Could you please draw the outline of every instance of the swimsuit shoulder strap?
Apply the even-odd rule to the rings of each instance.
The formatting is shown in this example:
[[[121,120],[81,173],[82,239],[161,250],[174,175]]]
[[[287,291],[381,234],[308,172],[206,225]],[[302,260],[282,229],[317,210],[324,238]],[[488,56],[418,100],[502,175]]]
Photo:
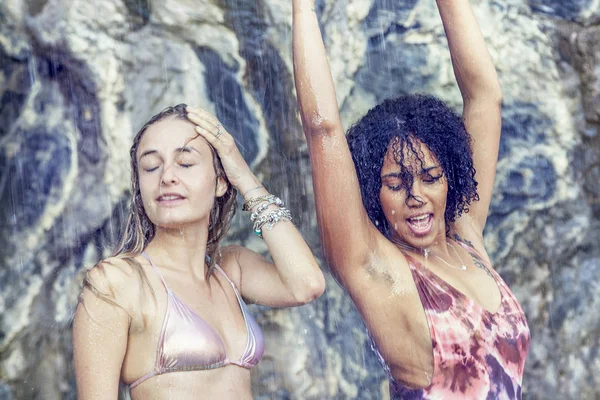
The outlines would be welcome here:
[[[149,262],[153,268],[156,273],[159,277],[164,286],[168,293],[170,290],[162,274],[152,261],[148,254],[145,251],[141,253]]]
[[[222,269],[218,264],[215,264],[215,269],[221,273],[231,285],[235,292],[236,296],[240,297],[241,296],[237,288],[233,282],[228,276]]]

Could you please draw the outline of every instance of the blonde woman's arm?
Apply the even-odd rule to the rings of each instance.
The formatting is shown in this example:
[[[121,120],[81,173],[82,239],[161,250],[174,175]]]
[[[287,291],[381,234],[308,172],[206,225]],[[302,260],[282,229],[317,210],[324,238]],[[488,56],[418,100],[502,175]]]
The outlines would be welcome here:
[[[293,217],[293,209],[288,215],[284,215],[282,206],[275,203],[269,204],[275,199],[264,197],[270,195],[252,172],[239,151],[233,138],[213,115],[202,109],[188,107],[188,119],[197,125],[196,131],[217,151],[229,183],[235,187],[247,200],[264,198],[250,205],[249,213],[256,212],[262,217],[273,216],[283,217],[268,230],[269,224],[264,224],[261,232],[274,263],[256,253],[240,246],[234,246],[224,249],[222,266],[239,287],[242,295],[247,301],[273,307],[284,307],[302,305],[320,296],[326,287],[324,277],[310,249],[289,217]]]
[[[122,364],[126,352],[130,319],[129,315],[124,309],[101,298],[87,284],[83,290],[75,313],[73,325],[73,346],[78,400],[117,400],[118,392]],[[95,289],[108,294],[122,287],[127,278],[124,274],[111,264],[102,263],[92,268],[88,273],[88,282],[92,283]],[[108,296],[109,301],[113,299],[117,302],[121,301],[114,294]]]

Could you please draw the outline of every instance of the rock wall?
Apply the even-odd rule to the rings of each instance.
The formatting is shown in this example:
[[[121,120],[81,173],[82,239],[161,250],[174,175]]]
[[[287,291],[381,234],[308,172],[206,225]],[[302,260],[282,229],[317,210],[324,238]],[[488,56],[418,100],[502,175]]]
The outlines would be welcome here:
[[[270,189],[287,200],[312,248],[319,249],[307,153],[296,109],[291,62],[291,2],[271,0],[161,0],[2,0],[0,10],[0,399],[75,399],[70,322],[83,271],[109,252],[125,219],[128,194],[128,150],[132,136],[149,117],[166,106],[184,102],[210,108],[238,138],[243,153]],[[524,380],[526,399],[592,399],[600,397],[600,316],[600,245],[600,0],[472,0],[473,5],[497,67],[504,93],[503,132],[495,195],[486,232],[486,244],[498,270],[513,289],[527,313],[533,337]],[[344,122],[347,126],[382,99],[410,91],[436,94],[460,111],[460,96],[453,77],[447,45],[434,0],[330,0],[317,2]],[[362,322],[349,299],[330,277],[327,293],[314,304],[291,310],[254,309],[267,337],[267,355],[253,374],[256,399],[381,399],[387,390],[385,377],[368,345]],[[249,223],[238,214],[229,239],[263,252],[265,246],[250,234]]]

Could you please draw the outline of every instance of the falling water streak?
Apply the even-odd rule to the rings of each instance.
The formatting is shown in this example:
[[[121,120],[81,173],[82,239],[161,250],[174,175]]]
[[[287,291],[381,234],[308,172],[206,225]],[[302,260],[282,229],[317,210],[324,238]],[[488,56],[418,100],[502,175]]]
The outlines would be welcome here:
[[[165,51],[164,50],[162,59],[163,75],[165,87],[165,92],[168,91],[169,87],[169,83],[167,65],[167,51]]]
[[[0,197],[5,192],[5,188],[8,182],[8,179],[9,175],[6,171],[2,171],[1,175],[0,176]],[[13,211],[13,222],[16,222],[16,214],[14,206],[12,209]]]
[[[36,67],[36,56],[34,55],[30,55],[32,56],[28,58],[27,64],[27,68],[29,76],[31,86],[35,85],[38,81],[38,75]]]

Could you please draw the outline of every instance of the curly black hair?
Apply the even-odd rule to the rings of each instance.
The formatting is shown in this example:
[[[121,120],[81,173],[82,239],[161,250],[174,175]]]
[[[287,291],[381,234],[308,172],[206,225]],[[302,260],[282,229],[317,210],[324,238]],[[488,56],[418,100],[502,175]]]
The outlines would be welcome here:
[[[379,195],[382,186],[381,173],[386,152],[392,143],[396,162],[400,165],[402,185],[407,192],[407,200],[412,197],[411,189],[414,177],[405,164],[403,149],[407,146],[416,159],[423,165],[423,155],[415,145],[414,138],[426,145],[439,161],[448,182],[448,190],[445,214],[446,229],[449,230],[449,223],[456,220],[463,212],[468,212],[470,203],[479,200],[470,136],[467,132],[461,117],[453,111],[441,100],[433,96],[420,94],[411,94],[392,99],[388,99],[373,108],[347,131],[347,139],[357,173],[364,205],[370,219],[384,235],[389,236],[389,224],[382,209]]]

